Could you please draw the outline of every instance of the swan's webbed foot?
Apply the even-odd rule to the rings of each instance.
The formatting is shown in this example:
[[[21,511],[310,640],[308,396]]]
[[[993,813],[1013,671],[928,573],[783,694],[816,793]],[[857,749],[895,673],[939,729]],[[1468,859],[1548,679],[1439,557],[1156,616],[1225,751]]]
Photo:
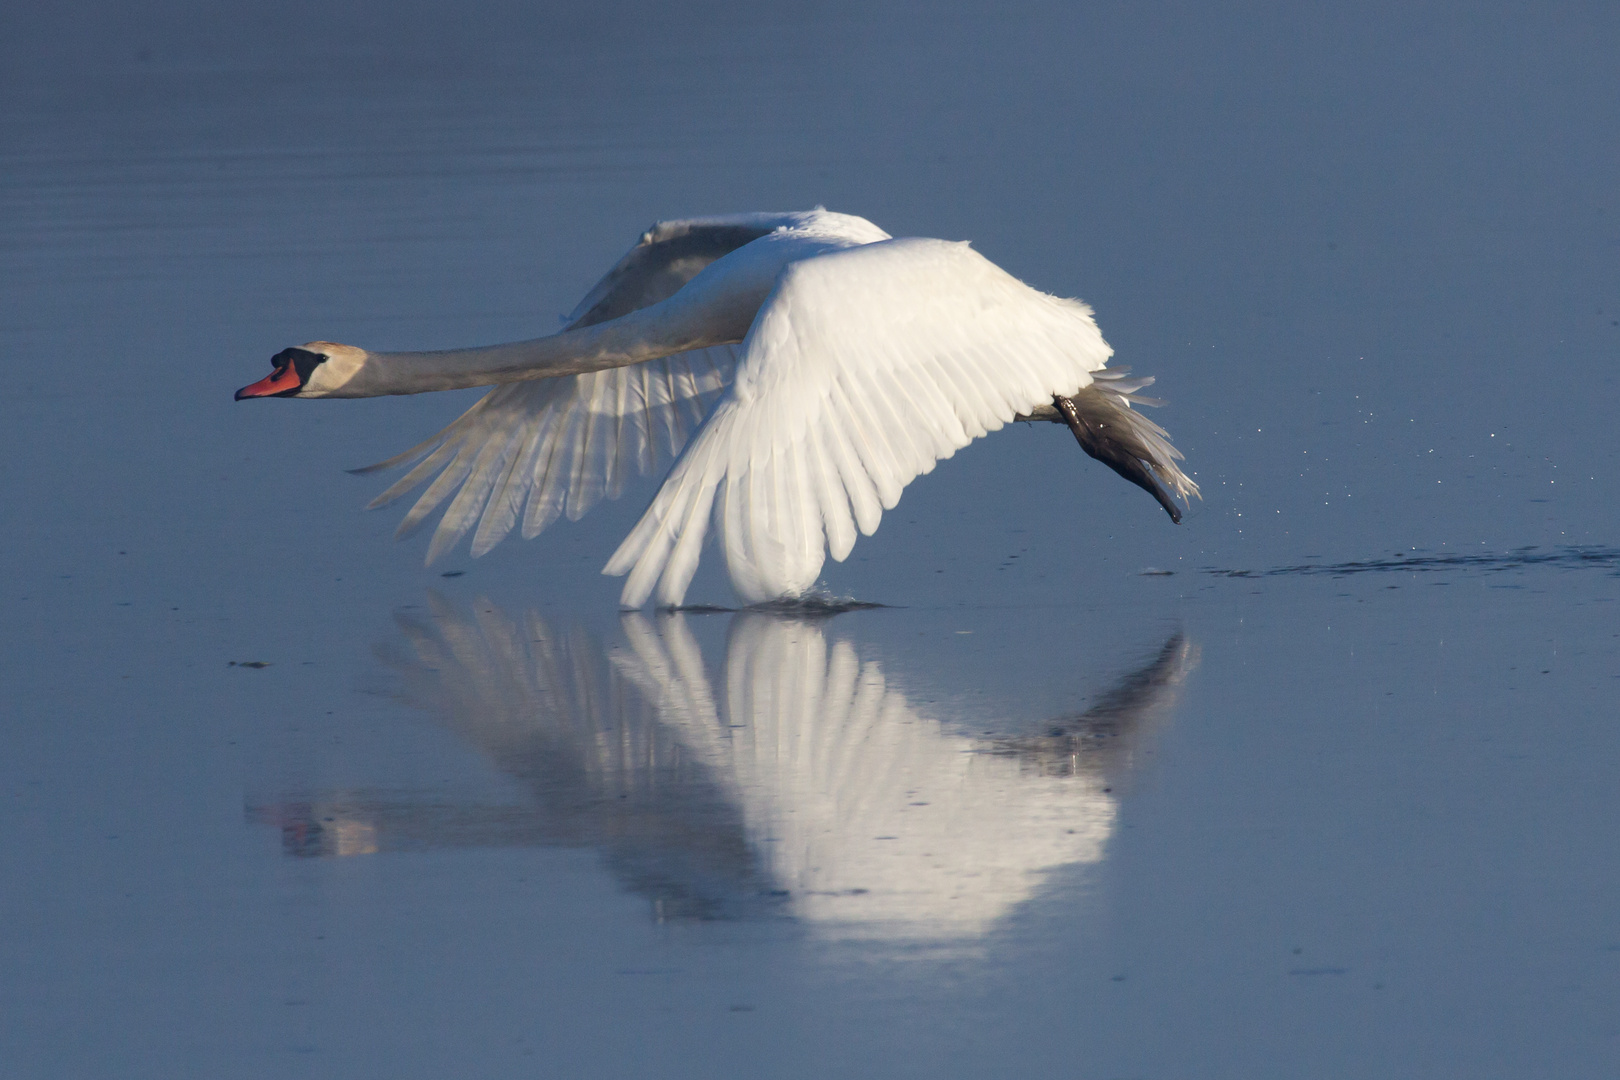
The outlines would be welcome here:
[[[1119,475],[1151,494],[1176,524],[1181,522],[1181,512],[1141,457],[1134,451],[1126,431],[1109,424],[1103,416],[1083,414],[1072,398],[1054,394],[1053,404],[1057,412],[1068,426],[1087,455],[1105,464]]]

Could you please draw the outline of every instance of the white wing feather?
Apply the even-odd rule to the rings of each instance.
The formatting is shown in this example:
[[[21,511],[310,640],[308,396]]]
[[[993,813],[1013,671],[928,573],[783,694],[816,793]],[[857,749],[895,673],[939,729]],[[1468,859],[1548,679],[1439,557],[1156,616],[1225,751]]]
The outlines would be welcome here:
[[[442,432],[406,452],[355,472],[368,473],[422,459],[407,475],[370,503],[368,509],[384,506],[434,478],[396,530],[400,538],[414,533],[445,500],[455,495],[435,531],[425,559],[430,565],[477,525],[470,554],[480,557],[508,535],[521,516],[523,538],[532,538],[563,514],[575,521],[603,497],[617,498],[634,470],[650,474],[679,452],[735,369],[737,349],[723,346],[677,354],[637,366],[498,386]],[[778,229],[789,228],[860,243],[888,236],[867,221],[818,209],[806,212],[746,214],[661,222],[651,226],[566,319],[569,329],[595,324],[667,299],[712,262]]]
[[[737,347],[722,346],[680,353],[643,364],[554,379],[513,383],[497,387],[439,434],[403,454],[362,471],[372,471],[423,458],[411,471],[371,502],[369,509],[386,505],[439,474],[403,519],[397,534],[404,537],[418,530],[437,507],[455,493],[436,530],[425,559],[430,565],[477,525],[470,551],[475,558],[489,551],[521,521],[523,537],[532,538],[563,514],[575,521],[603,498],[616,498],[633,475],[651,473],[679,452],[735,370]]]
[[[1019,282],[962,243],[902,238],[796,261],[783,271],[743,344],[734,382],[679,460],[643,517],[603,570],[628,577],[620,602],[638,608],[657,590],[660,604],[677,606],[684,598],[712,521],[734,586],[746,603],[802,595],[817,580],[827,548],[841,562],[854,544],[856,529],[869,536],[909,482],[961,447],[1053,398],[1086,388],[1111,354],[1085,304],[1043,294]]]

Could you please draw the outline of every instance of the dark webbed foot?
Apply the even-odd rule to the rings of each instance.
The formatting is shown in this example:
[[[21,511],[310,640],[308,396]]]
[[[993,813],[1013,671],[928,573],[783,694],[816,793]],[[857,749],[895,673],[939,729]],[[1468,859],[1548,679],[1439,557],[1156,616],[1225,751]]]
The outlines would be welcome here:
[[[1175,523],[1179,524],[1182,513],[1135,449],[1129,430],[1109,422],[1106,413],[1100,410],[1081,410],[1074,399],[1055,394],[1053,404],[1088,456],[1105,464],[1119,475],[1151,494]]]

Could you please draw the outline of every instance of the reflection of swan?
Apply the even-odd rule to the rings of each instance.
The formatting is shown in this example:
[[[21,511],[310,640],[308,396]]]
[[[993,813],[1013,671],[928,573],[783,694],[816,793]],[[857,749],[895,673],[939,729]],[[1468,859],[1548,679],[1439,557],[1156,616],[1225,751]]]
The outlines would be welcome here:
[[[471,617],[436,602],[433,621],[401,620],[415,655],[397,665],[410,682],[409,700],[427,707],[522,785],[534,805],[477,806],[360,794],[286,803],[254,812],[281,825],[288,850],[300,854],[347,854],[464,844],[568,844],[600,847],[621,879],[654,899],[663,917],[738,915],[759,907],[783,911],[839,937],[957,940],[979,936],[1060,866],[1097,862],[1113,826],[1116,804],[1110,790],[1196,660],[1196,650],[1178,634],[1086,713],[1038,725],[1030,735],[969,736],[924,715],[846,640],[828,640],[820,622],[750,611],[733,617],[719,684],[711,682],[686,615],[625,616],[628,647],[607,653],[582,632],[557,637],[535,613],[516,623],[482,602]]]
[[[659,716],[723,781],[738,803],[767,875],[791,895],[793,912],[817,924],[836,926],[841,935],[961,937],[980,934],[1013,905],[1031,896],[1050,869],[1100,860],[1116,807],[1099,776],[1053,767],[1064,750],[1072,767],[1092,729],[1084,720],[1041,737],[985,740],[955,733],[918,714],[873,661],[862,663],[847,640],[828,644],[816,623],[745,612],[732,625],[725,666],[723,703],[716,703],[688,660],[697,653],[681,617],[670,617],[659,634],[640,616],[626,620],[634,653],[614,659],[658,704]],[[1190,649],[1179,637],[1106,708],[1111,724],[1131,723],[1185,673]]]
[[[563,333],[514,344],[426,353],[377,353],[325,341],[277,353],[273,374],[237,392],[237,397],[363,397],[486,385],[499,386],[441,434],[385,465],[428,456],[377,502],[386,502],[439,474],[401,526],[412,529],[458,488],[429,549],[429,561],[477,525],[472,553],[483,554],[523,519],[523,535],[532,537],[564,511],[575,519],[603,495],[617,495],[633,463],[643,473],[657,466],[660,444],[674,455],[717,396],[718,402],[605,572],[628,576],[621,602],[638,608],[657,590],[662,604],[681,604],[712,521],[735,590],[747,602],[801,596],[818,577],[827,550],[843,561],[860,531],[870,536],[907,483],[973,440],[1022,415],[1066,422],[1086,452],[1153,494],[1175,521],[1181,514],[1160,483],[1185,499],[1197,491],[1162,429],[1130,409],[1133,393],[1151,381],[1102,370],[1110,352],[1084,303],[1047,296],[1023,285],[961,243],[892,238],[865,219],[820,210],[660,223],[585,297]]]

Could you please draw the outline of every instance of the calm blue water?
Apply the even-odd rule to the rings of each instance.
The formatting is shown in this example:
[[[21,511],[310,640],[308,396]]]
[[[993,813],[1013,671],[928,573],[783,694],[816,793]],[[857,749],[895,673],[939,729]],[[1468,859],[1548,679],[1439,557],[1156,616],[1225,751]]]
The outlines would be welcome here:
[[[0,675],[0,1074],[24,1078],[572,1076],[1605,1077],[1620,1057],[1619,795],[1620,541],[1615,528],[1620,280],[1615,12],[1601,5],[1474,8],[1113,6],[597,6],[588,14],[515,5],[84,5],[0,13],[0,477],[6,509]],[[1092,303],[1120,361],[1148,374],[1204,495],[1178,528],[1049,425],[1003,430],[922,477],[826,586],[891,608],[800,620],[732,613],[621,616],[600,565],[646,504],[650,483],[536,539],[422,568],[425,538],[392,543],[393,511],[359,512],[382,485],[344,474],[430,434],[477,397],[233,404],[278,348],[318,337],[389,349],[481,343],[543,334],[655,218],[820,204],[869,217],[894,234],[966,239],[1021,279]],[[707,565],[689,599],[729,605],[723,574]]]

